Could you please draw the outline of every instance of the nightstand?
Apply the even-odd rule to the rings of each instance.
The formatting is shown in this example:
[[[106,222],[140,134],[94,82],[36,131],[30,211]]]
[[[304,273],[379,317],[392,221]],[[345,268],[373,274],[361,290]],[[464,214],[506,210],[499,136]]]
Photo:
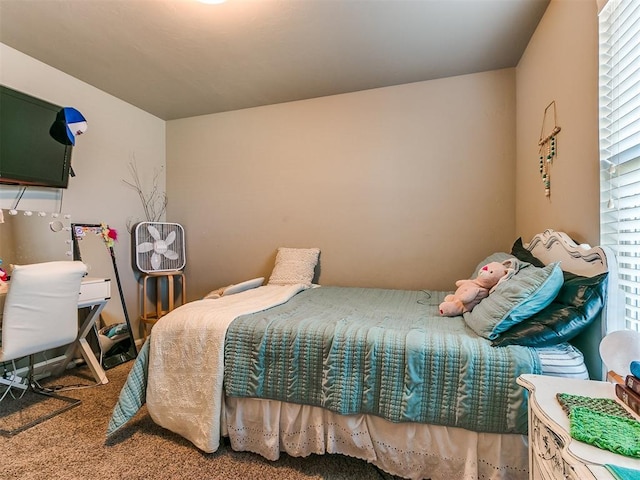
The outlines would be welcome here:
[[[572,439],[569,433],[569,419],[556,398],[556,393],[566,393],[597,398],[616,398],[613,384],[605,382],[579,380],[548,376],[527,374],[519,377],[516,382],[529,391],[529,478],[533,480],[554,480],[559,479],[582,480],[614,480],[613,476],[604,468],[603,464],[612,464],[640,470],[640,460],[616,454],[576,440]]]

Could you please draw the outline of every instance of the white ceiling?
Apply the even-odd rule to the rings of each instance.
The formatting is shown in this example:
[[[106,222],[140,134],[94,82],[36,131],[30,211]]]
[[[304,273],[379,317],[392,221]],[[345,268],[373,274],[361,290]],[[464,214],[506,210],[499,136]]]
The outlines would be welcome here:
[[[516,66],[550,0],[230,0],[220,5],[205,5],[193,0],[0,0],[0,42],[5,44],[166,120],[459,75]]]

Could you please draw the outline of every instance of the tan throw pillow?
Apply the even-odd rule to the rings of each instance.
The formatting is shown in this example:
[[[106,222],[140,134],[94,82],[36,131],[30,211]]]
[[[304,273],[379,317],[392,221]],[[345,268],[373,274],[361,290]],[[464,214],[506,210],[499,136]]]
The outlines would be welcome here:
[[[310,286],[312,282],[320,251],[320,248],[292,248],[280,247],[278,249],[274,268],[267,284],[276,285],[283,285],[302,284]]]

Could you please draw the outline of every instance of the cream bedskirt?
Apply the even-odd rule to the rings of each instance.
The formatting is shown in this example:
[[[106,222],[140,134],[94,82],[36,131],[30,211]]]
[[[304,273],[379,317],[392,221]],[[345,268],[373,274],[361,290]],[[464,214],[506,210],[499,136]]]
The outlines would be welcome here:
[[[314,454],[337,453],[365,460],[389,473],[411,479],[452,480],[498,479],[507,480],[528,479],[528,451],[526,435],[479,433],[453,427],[408,423],[396,424],[372,415],[340,415],[319,407],[269,400],[224,397],[221,422],[222,434],[228,436],[233,450],[254,452],[270,460],[278,460],[281,451],[298,458]]]
[[[222,435],[229,436],[233,450],[254,452],[270,460],[278,460],[281,451],[300,458],[312,454],[338,453],[366,460],[389,473],[410,479],[461,480],[489,479],[494,480],[528,480],[528,443],[526,435],[479,433],[460,428],[412,423],[393,423],[373,415],[341,415],[322,408],[277,401],[246,398],[231,398],[224,395],[221,424]],[[582,353],[568,343],[538,349],[543,372],[550,375],[584,379],[588,376]]]

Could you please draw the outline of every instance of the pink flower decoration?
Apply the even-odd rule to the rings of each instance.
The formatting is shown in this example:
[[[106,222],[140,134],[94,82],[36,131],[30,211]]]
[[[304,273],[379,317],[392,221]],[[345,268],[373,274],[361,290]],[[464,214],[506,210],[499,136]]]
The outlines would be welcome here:
[[[107,247],[113,247],[114,243],[117,239],[117,231],[108,227],[104,222],[101,226],[101,231],[100,233]]]

